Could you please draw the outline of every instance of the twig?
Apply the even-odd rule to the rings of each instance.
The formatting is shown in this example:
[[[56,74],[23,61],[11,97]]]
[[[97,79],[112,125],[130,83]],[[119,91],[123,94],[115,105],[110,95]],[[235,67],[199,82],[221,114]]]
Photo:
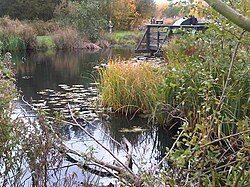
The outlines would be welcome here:
[[[170,150],[169,151],[157,165],[155,169],[158,168],[159,168],[159,167],[163,162],[170,154],[173,150],[175,146],[184,132],[184,130],[182,130],[180,134],[179,134],[177,138],[173,144]]]
[[[136,177],[134,173],[126,166],[108,149],[104,146],[93,136],[84,128],[77,122],[72,113],[72,111],[69,104],[68,105],[70,112],[72,118],[75,123],[74,125],[77,126],[82,130],[91,138],[99,145],[105,150],[120,164],[134,177]]]
[[[182,130],[180,134],[179,134],[177,138],[173,144],[170,150],[169,151],[157,165],[155,169],[159,167],[163,162],[170,154],[173,150],[175,146],[184,132],[184,130]],[[186,123],[185,125],[188,126],[188,124],[189,124],[187,120],[178,116],[174,116],[179,119],[180,119]]]
[[[244,134],[250,133],[250,130],[245,130],[247,131],[244,131],[230,135],[226,136],[222,138],[220,138],[205,144],[199,147],[202,148],[203,148],[214,143],[227,139],[232,137],[237,136]]]
[[[241,169],[240,173],[237,178],[235,182],[234,187],[237,187],[241,177],[242,176],[245,169],[246,169],[247,163],[248,162],[250,161],[250,156],[248,156],[248,158],[243,165],[242,169]]]
[[[124,137],[123,136],[123,140],[126,145],[128,154],[127,157],[127,161],[126,159],[125,164],[128,168],[132,169],[132,153],[133,149],[131,143]]]
[[[230,81],[233,68],[234,63],[235,61],[239,46],[241,42],[241,39],[245,31],[243,31],[238,39],[237,43],[235,47],[233,55],[231,59],[231,61],[229,67],[227,78],[224,86],[223,89],[222,93],[220,97],[219,102],[215,110],[216,111],[220,111],[225,98],[226,98],[226,92],[229,82]],[[213,125],[216,116],[216,112],[212,115],[211,122]],[[208,138],[210,137],[209,135]]]

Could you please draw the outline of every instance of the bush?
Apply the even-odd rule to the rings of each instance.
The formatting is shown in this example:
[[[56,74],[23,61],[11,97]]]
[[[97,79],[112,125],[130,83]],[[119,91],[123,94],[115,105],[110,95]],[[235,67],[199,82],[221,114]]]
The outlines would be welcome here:
[[[36,39],[36,49],[41,50],[48,50],[55,49],[56,46],[51,36],[37,36]]]
[[[61,23],[65,25],[74,26],[80,33],[84,33],[88,38],[90,41],[95,42],[100,36],[101,31],[107,26],[107,21],[106,21],[98,10],[100,9],[100,4],[96,1],[88,1],[87,3],[84,1],[80,2],[76,2],[76,1],[72,2],[62,1],[62,3],[58,6],[56,10],[57,18]]]

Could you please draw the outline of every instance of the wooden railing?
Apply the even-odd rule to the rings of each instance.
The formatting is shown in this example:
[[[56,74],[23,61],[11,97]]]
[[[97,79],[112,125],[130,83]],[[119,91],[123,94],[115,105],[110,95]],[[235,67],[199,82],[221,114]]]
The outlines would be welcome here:
[[[206,23],[200,23],[196,25],[180,25],[160,24],[147,24],[146,26],[146,30],[143,36],[143,37],[136,47],[135,52],[138,53],[148,53],[151,55],[149,56],[160,55],[160,52],[161,54],[163,44],[169,39],[171,35],[175,34],[177,34],[173,32],[173,30],[178,29],[193,30],[197,30],[204,31],[208,28],[208,24]]]

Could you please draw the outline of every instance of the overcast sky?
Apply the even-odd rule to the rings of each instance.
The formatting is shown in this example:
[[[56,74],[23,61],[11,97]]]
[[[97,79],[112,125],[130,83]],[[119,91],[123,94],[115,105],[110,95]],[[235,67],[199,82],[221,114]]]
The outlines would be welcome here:
[[[155,0],[156,3],[165,3],[169,0]]]

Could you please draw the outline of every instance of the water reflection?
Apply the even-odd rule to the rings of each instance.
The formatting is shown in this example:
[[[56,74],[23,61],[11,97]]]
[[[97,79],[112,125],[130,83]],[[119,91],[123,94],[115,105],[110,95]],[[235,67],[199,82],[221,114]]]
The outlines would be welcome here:
[[[52,53],[30,52],[13,54],[13,60],[16,64],[17,78],[17,86],[24,96],[26,100],[35,99],[40,99],[41,95],[36,94],[40,91],[46,89],[52,89],[58,91],[62,89],[57,85],[62,84],[73,85],[80,84],[88,87],[90,82],[94,82],[95,76],[96,76],[93,71],[93,67],[100,63],[106,62],[107,59],[112,58],[128,58],[134,55],[131,49],[118,49],[114,50],[108,49],[99,52],[75,51],[59,51]],[[109,122],[93,121],[86,128],[89,132],[99,140],[104,146],[109,148],[115,153],[121,157],[126,155],[120,146],[122,142],[122,137],[126,137],[130,141],[134,148],[134,159],[140,162],[142,160],[147,161],[149,165],[159,160],[165,155],[165,147],[170,147],[173,142],[172,138],[173,134],[170,132],[166,133],[166,131],[160,127],[153,126],[149,126],[146,120],[135,118],[132,120],[119,116],[113,116]],[[85,134],[79,127],[65,126],[64,129],[65,137],[65,141],[76,150],[84,151],[90,146],[91,146],[97,149],[95,156],[107,160],[111,160],[110,156],[103,150],[97,147],[95,142]],[[135,127],[140,127],[143,131],[131,132],[126,132],[120,130],[122,129],[131,129]],[[116,143],[107,136],[108,134],[119,143]],[[25,56],[25,61],[23,64],[21,58]]]

